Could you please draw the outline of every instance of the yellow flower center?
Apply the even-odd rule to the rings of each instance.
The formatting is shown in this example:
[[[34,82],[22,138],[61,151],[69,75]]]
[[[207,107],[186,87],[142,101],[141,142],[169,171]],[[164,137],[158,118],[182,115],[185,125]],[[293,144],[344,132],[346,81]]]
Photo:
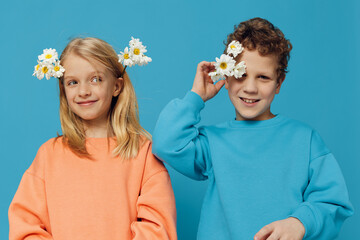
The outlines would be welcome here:
[[[46,66],[42,68],[42,71],[45,75],[48,71],[48,68]]]
[[[124,54],[124,59],[129,59],[129,54]]]
[[[141,54],[140,53],[140,50],[137,48],[134,49],[134,54],[137,55]]]
[[[231,45],[230,48],[233,49],[237,47],[235,45]]]
[[[36,71],[38,71],[40,66],[38,65],[36,65]]]
[[[47,54],[46,53],[45,58],[48,59],[52,58],[52,55],[51,54]]]
[[[227,67],[227,63],[226,62],[222,62],[220,65],[221,70],[222,69],[226,69]]]
[[[55,66],[54,69],[55,71],[59,71],[60,69],[60,67],[59,66]]]

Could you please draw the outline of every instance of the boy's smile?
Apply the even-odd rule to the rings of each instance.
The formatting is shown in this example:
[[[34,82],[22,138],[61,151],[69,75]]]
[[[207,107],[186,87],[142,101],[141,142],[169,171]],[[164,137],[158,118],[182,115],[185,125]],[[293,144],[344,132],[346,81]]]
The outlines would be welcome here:
[[[249,99],[240,97],[241,100],[250,105],[255,103],[261,100],[257,99]]]
[[[243,53],[237,61],[245,61],[246,65],[246,72],[241,79],[237,79],[234,77],[228,77],[225,82],[225,86],[228,91],[229,97],[236,110],[236,120],[266,120],[275,116],[270,112],[270,107],[274,97],[279,91],[283,80],[277,82],[277,71],[278,63],[277,58],[273,55],[261,56],[257,50],[252,50],[244,49]]]

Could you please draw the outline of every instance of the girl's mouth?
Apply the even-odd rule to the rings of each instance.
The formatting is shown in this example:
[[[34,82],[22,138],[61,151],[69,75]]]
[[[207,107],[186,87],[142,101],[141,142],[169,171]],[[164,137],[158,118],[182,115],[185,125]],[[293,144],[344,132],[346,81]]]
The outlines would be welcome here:
[[[87,101],[79,102],[77,104],[81,105],[82,106],[87,106],[91,105],[97,101],[95,100],[91,101]]]

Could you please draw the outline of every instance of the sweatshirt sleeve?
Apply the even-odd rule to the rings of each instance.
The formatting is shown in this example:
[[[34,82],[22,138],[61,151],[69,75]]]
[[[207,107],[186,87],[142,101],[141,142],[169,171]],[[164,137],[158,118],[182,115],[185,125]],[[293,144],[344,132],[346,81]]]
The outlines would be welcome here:
[[[147,156],[140,194],[137,203],[137,220],[131,224],[131,230],[133,234],[133,240],[151,239],[168,240],[177,240],[176,225],[176,210],[174,193],[173,192],[169,175],[163,164],[155,158],[155,157],[151,152],[151,148],[150,146]]]
[[[294,212],[291,216],[299,219],[303,224],[306,231],[304,239],[309,239],[324,240],[335,239],[338,234],[345,219],[352,215],[353,215],[353,208],[350,202],[345,182],[339,166],[332,153],[328,150],[317,132],[313,132],[312,136],[309,172],[309,183],[303,195],[304,201]]]
[[[204,103],[200,96],[193,92],[188,92],[183,99],[174,99],[164,108],[159,117],[153,135],[153,153],[162,160],[167,163],[179,172],[195,180],[203,180],[207,179],[209,169],[211,168],[210,163],[209,145],[204,131],[198,129],[195,125],[200,122],[200,112],[204,107]]]
[[[41,174],[41,151],[40,149],[33,163],[23,176],[17,191],[10,205],[8,213],[9,219],[9,240],[41,240],[48,240],[53,239],[51,233],[45,194],[45,184]]]

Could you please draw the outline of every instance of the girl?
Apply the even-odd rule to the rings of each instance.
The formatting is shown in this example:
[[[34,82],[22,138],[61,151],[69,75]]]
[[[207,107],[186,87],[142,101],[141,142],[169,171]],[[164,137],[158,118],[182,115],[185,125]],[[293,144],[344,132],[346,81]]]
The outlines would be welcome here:
[[[175,201],[168,173],[162,163],[158,162],[151,152],[150,136],[139,124],[137,103],[134,90],[129,78],[112,47],[108,43],[96,38],[78,38],[71,41],[64,50],[60,58],[61,63],[65,70],[64,75],[59,78],[60,98],[60,116],[63,135],[49,140],[41,146],[32,164],[23,177],[9,209],[10,239],[53,239],[57,240],[112,239],[176,239],[176,220]]]

